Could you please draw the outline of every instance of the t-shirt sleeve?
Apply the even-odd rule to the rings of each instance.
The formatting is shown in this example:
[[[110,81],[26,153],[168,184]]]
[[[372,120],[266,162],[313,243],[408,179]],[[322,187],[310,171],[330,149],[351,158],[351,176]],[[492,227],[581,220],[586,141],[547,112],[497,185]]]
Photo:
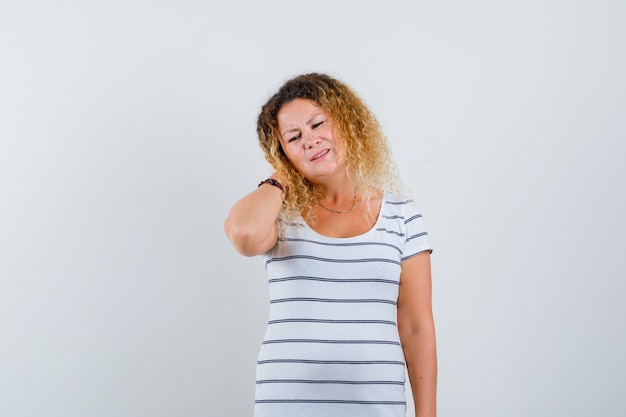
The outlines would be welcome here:
[[[419,253],[427,250],[432,252],[432,247],[429,240],[429,236],[424,224],[424,221],[422,215],[412,203],[406,205],[406,212],[404,218],[405,234],[405,242],[401,260],[409,259]]]

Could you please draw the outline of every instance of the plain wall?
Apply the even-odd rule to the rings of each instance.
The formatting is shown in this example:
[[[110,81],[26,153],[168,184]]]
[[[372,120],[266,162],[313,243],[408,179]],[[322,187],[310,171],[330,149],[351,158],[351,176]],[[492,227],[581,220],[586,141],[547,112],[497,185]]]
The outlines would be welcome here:
[[[267,285],[261,259],[238,256],[225,237],[221,226],[230,206],[271,172],[256,142],[255,123],[260,106],[287,78],[302,72],[325,71],[349,83],[376,112],[388,137],[405,184],[422,210],[435,248],[433,256],[434,305],[438,329],[440,417],[617,416],[625,414],[626,344],[624,296],[626,112],[626,3],[620,0],[440,1],[156,1],[138,0],[89,2],[3,1],[0,5],[0,415],[64,417],[252,416],[256,358],[267,320]]]

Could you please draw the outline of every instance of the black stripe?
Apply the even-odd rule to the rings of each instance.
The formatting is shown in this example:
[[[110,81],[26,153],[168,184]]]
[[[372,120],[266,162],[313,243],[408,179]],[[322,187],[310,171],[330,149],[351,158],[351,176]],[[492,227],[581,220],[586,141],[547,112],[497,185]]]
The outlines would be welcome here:
[[[417,214],[413,216],[408,219],[405,220],[404,224],[407,224],[412,221],[418,218],[421,218],[422,216],[421,214]]]
[[[369,361],[353,361],[331,360],[318,360],[296,359],[272,359],[268,360],[260,360],[256,363],[259,365],[269,364],[286,363],[312,364],[331,365],[394,365],[403,366],[406,364],[401,361],[371,360]]]
[[[391,215],[393,216],[382,215],[382,218],[390,220],[400,219],[403,220],[405,219],[405,217],[400,215]]]
[[[324,258],[307,255],[290,255],[292,256],[278,257],[272,258],[266,261],[266,265],[270,263],[275,262],[286,261],[296,259],[306,259],[318,261],[322,262],[343,263],[357,263],[378,262],[382,262],[391,263],[395,264],[400,265],[400,261],[384,258],[374,258],[352,259],[342,259]]]
[[[257,380],[255,383],[259,385],[264,384],[279,384],[283,383],[287,384],[291,383],[310,384],[334,384],[357,385],[404,385],[404,382],[400,381],[360,381],[338,380],[310,380],[288,379],[273,379],[271,380]]]
[[[385,228],[377,228],[376,231],[378,231],[385,232],[390,234],[394,234],[400,237],[404,237],[405,235],[405,234],[400,232],[389,230]]]
[[[327,278],[307,276],[288,276],[288,277],[269,279],[269,283],[274,283],[297,280],[306,280],[326,282],[339,283],[386,283],[390,284],[399,285],[399,281],[393,280],[374,278],[350,279],[331,278]]]
[[[325,246],[342,247],[368,246],[381,246],[390,247],[396,250],[401,251],[397,246],[387,243],[383,242],[370,242],[336,243],[324,242],[307,239],[295,238],[282,238],[281,241],[286,242],[299,242],[308,243]]]
[[[368,405],[399,405],[406,406],[406,402],[402,401],[370,401],[348,400],[332,400],[310,399],[268,399],[266,400],[255,400],[255,404],[283,403],[283,404],[294,403],[321,404],[345,404]]]
[[[405,242],[408,242],[413,239],[423,236],[428,235],[428,233],[426,232],[422,232],[411,236],[407,238]]]
[[[274,299],[270,300],[271,304],[287,302],[311,302],[334,303],[382,303],[396,305],[396,301],[381,299],[327,299],[307,297],[292,297],[294,298]]]
[[[401,201],[388,201],[384,202],[387,204],[394,205],[404,205],[409,203],[413,203],[415,201],[411,199],[407,200]]]
[[[391,325],[396,326],[396,323],[392,321],[382,320],[340,320],[318,319],[292,318],[294,319],[286,319],[272,320],[268,321],[268,324],[293,323],[315,323],[338,324],[380,324]]]
[[[318,339],[278,339],[276,340],[269,340],[263,341],[263,344],[295,343],[310,343],[333,344],[378,344],[395,345],[400,346],[400,343],[395,341],[381,340],[340,340]]]

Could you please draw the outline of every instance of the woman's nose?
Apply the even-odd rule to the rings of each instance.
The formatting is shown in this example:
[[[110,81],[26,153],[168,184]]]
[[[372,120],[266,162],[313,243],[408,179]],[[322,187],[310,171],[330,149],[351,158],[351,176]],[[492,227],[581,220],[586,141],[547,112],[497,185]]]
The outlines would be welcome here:
[[[320,142],[318,135],[313,132],[312,132],[307,135],[306,134],[305,143],[306,149],[310,149],[316,145]]]

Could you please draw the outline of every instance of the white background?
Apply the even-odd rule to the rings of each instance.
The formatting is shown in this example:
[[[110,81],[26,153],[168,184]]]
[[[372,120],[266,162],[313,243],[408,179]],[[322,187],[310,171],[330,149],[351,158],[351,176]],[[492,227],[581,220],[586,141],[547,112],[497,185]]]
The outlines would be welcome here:
[[[434,299],[440,363],[439,416],[490,417],[620,416],[626,414],[626,343],[624,298],[626,111],[626,3],[621,0],[331,1],[35,1],[0,2],[0,416],[126,417],[252,416],[256,359],[267,316],[267,289],[261,259],[240,257],[226,240],[221,226],[230,206],[270,172],[256,141],[255,122],[260,105],[287,79],[301,72],[326,71],[350,84],[377,114],[388,136],[403,177],[424,214],[433,244]]]

